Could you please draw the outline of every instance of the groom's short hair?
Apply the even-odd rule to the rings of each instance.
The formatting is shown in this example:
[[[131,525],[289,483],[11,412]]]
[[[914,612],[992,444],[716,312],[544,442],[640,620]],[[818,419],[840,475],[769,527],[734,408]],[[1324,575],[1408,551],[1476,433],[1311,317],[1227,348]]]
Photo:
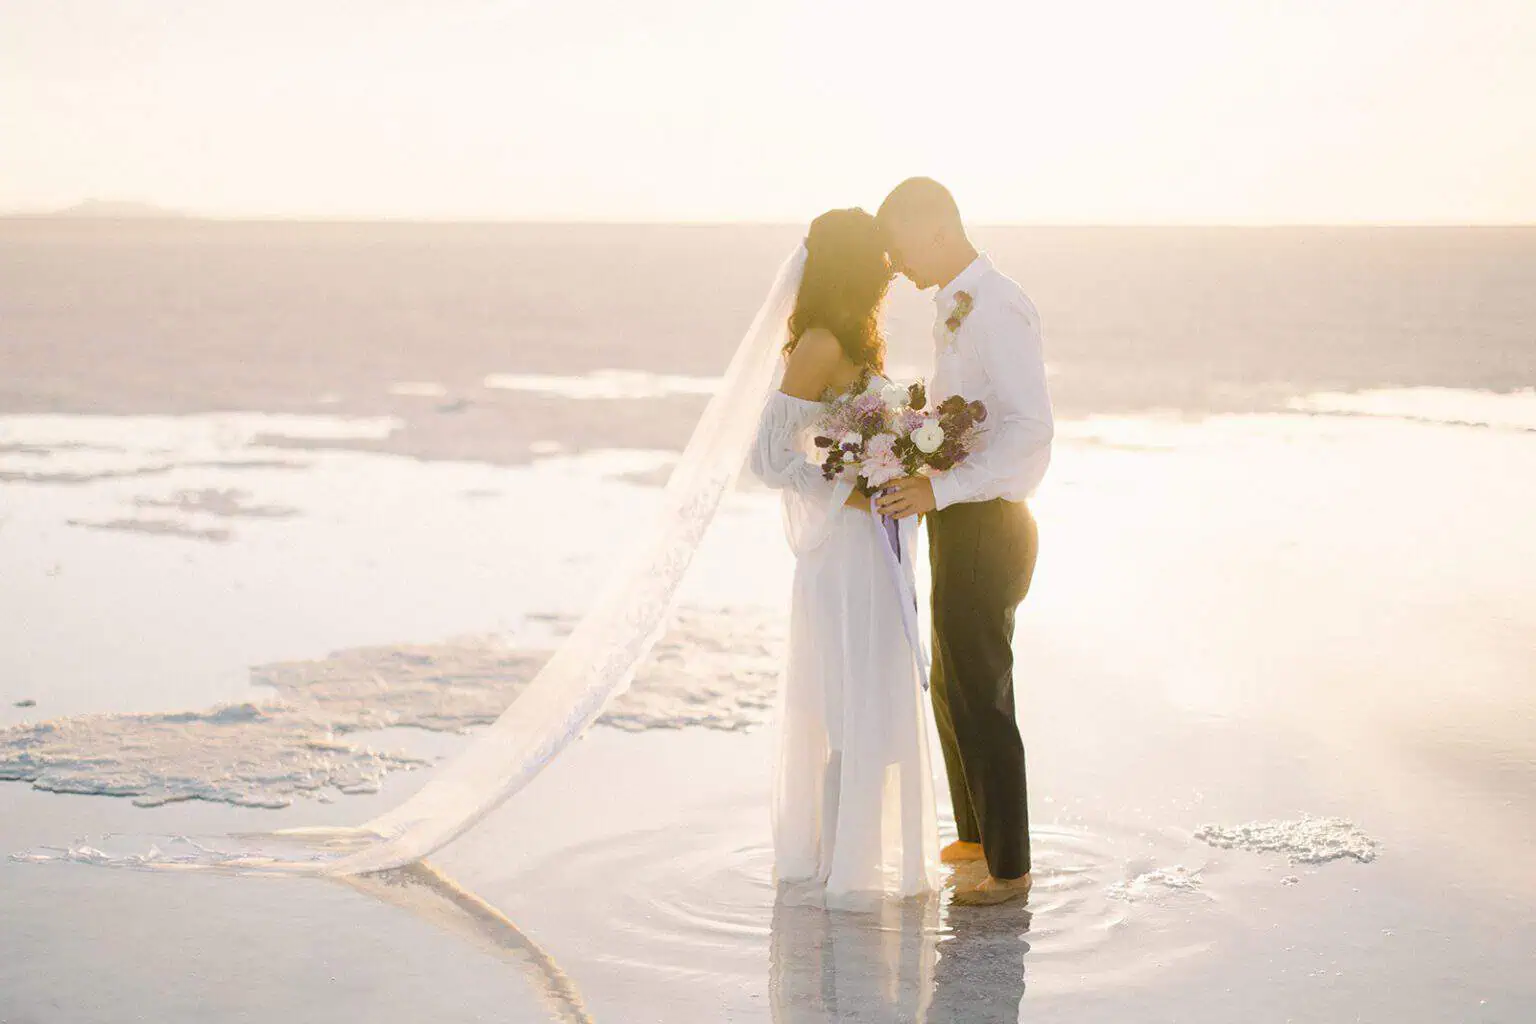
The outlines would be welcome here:
[[[888,222],[894,217],[938,221],[961,225],[959,209],[952,195],[947,188],[934,179],[927,177],[912,177],[902,182],[893,189],[882,203],[877,214],[877,222]]]

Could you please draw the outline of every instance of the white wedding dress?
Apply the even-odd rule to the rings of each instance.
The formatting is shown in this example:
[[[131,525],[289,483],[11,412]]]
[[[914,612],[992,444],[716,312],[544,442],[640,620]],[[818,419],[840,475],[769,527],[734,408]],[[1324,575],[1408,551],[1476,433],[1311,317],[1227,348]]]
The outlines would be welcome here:
[[[938,883],[937,835],[923,695],[912,649],[903,626],[902,599],[888,563],[886,536],[871,513],[844,505],[852,483],[826,481],[812,460],[811,428],[827,408],[824,403],[802,400],[774,390],[763,407],[750,465],[756,477],[783,494],[786,532],[796,558],[787,661],[779,705],[780,746],[772,807],[775,872],[779,883],[801,890],[806,901],[853,907],[884,897],[908,897],[935,890]],[[907,519],[901,526],[902,568],[910,584],[917,520]],[[869,386],[876,390],[887,381],[878,377]]]

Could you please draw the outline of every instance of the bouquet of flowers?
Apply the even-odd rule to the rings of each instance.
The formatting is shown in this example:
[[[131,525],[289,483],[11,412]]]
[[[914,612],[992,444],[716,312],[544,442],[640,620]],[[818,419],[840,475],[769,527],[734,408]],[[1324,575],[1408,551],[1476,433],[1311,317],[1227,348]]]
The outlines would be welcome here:
[[[857,473],[856,489],[870,497],[895,479],[919,474],[923,469],[946,470],[964,461],[975,446],[979,428],[988,415],[983,403],[952,395],[930,410],[924,385],[920,382],[907,386],[888,384],[878,389],[857,389],[835,400],[826,415],[816,425],[815,446],[823,454],[822,473],[830,481],[847,472]]]

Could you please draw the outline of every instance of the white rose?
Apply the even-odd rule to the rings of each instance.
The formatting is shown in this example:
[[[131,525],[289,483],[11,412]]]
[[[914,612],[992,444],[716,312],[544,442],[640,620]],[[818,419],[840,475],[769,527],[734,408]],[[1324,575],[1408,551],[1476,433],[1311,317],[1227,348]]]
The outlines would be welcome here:
[[[911,439],[914,445],[925,454],[931,454],[938,450],[945,439],[945,434],[937,419],[929,418],[920,426],[912,432]]]
[[[840,446],[857,448],[863,444],[864,439],[862,435],[855,431],[851,431],[844,435],[840,442]]]
[[[905,407],[909,396],[908,389],[895,383],[885,385],[881,391],[881,397],[886,406],[893,411],[897,411]]]

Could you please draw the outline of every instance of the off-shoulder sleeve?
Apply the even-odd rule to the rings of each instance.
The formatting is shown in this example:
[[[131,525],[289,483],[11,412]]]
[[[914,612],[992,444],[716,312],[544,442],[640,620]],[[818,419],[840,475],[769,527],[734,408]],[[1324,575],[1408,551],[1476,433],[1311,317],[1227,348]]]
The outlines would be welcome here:
[[[811,461],[805,435],[826,408],[820,403],[799,399],[775,390],[768,398],[761,413],[757,435],[751,454],[750,467],[754,475],[765,484],[781,492],[786,533],[792,551],[799,557],[823,543],[852,491],[852,481],[847,479],[825,480],[820,467]]]
[[[765,484],[776,489],[820,490],[828,483],[822,479],[821,469],[809,460],[802,436],[824,409],[821,403],[799,399],[774,389],[767,400],[760,416],[757,434],[751,456],[751,469],[754,475]]]

